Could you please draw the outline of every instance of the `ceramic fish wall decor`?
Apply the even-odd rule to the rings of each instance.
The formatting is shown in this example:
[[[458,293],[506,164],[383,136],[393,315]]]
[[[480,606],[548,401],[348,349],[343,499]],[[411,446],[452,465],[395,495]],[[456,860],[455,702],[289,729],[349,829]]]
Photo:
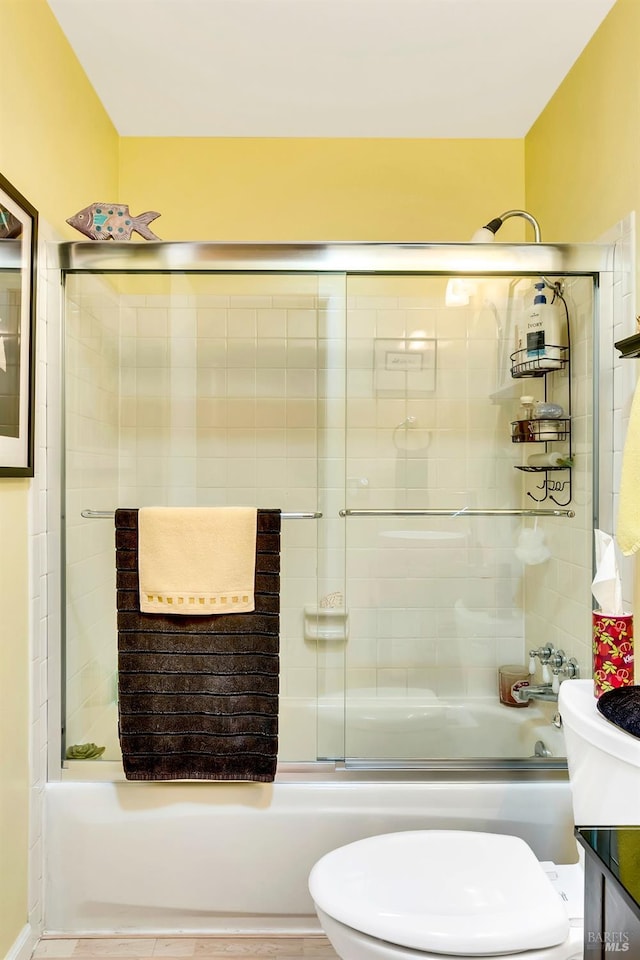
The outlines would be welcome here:
[[[149,223],[161,215],[157,212],[148,211],[134,217],[130,214],[128,205],[96,202],[78,212],[65,221],[85,236],[94,240],[108,240],[129,241],[134,231],[147,240],[161,240],[148,227]]]

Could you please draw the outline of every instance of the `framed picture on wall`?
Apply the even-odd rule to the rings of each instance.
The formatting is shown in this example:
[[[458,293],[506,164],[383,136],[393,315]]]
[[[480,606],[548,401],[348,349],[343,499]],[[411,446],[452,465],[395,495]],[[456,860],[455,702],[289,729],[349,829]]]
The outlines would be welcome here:
[[[34,397],[35,375],[35,321],[37,213],[31,204],[0,174],[0,477],[30,477],[34,475]]]

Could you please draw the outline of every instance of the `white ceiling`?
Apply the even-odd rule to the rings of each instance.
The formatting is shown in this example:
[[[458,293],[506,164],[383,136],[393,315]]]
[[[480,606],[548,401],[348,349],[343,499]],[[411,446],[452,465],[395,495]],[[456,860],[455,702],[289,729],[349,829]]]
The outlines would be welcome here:
[[[314,137],[524,137],[605,16],[615,0],[47,0],[119,133],[124,136]]]

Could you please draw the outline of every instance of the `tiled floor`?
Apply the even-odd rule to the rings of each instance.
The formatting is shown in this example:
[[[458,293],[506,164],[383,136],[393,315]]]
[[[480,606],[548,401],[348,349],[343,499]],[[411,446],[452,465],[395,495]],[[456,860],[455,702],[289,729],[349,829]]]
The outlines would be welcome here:
[[[226,960],[231,957],[237,957],[247,960],[280,957],[290,960],[337,960],[337,955],[326,938],[322,936],[310,937],[287,936],[268,938],[244,936],[235,938],[220,937],[176,938],[114,938],[42,939],[37,945],[33,955],[34,960],[92,960],[96,958],[121,958],[125,960],[146,960],[150,958],[177,958],[202,958]]]

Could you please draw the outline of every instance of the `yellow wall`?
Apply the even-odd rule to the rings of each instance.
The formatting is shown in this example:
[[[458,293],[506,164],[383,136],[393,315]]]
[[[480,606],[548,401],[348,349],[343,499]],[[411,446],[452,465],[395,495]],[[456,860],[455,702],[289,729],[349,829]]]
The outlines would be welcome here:
[[[285,139],[125,138],[121,140],[120,193],[134,214],[151,208],[163,214],[151,227],[164,240],[317,240],[466,241],[476,228],[507,209],[524,205],[524,143],[520,140]],[[500,239],[523,239],[523,222],[510,220],[501,231]]]
[[[118,137],[44,0],[0,0],[0,36],[3,40],[0,61],[0,171],[38,210],[41,216],[68,237],[74,234],[64,219],[89,202],[118,196]],[[27,887],[29,776],[29,683],[27,529],[29,481],[0,479],[0,755],[3,764],[0,779],[0,958],[5,956],[28,919]]]
[[[634,209],[640,209],[640,169],[638,152],[640,144],[640,3],[636,0],[618,0],[608,16],[532,128],[525,139],[526,206],[542,221],[544,239],[551,241],[591,242]]]
[[[45,0],[0,0],[0,36],[2,40],[0,69],[0,171],[37,208],[39,214],[71,240],[80,236],[65,223],[66,218],[93,201],[116,199],[118,190],[118,136]]]
[[[532,128],[525,139],[525,173],[527,205],[537,211],[545,230],[545,240],[594,241],[632,211],[640,212],[640,46],[640,3],[636,0],[618,0],[608,16]],[[640,602],[640,564],[635,563],[635,600]],[[636,289],[640,291],[640,260],[636,260]]]

